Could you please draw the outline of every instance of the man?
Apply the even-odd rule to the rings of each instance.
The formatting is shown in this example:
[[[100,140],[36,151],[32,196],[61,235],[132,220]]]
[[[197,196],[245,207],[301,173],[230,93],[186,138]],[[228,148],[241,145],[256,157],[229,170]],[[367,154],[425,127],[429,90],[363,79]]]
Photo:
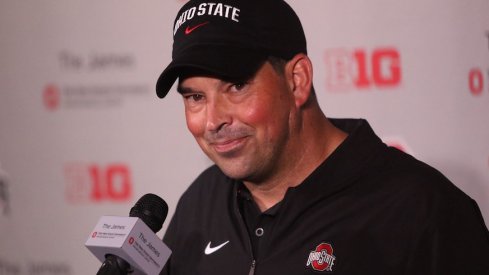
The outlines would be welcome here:
[[[174,26],[173,59],[157,81],[157,95],[163,98],[178,78],[178,92],[183,96],[187,126],[204,152],[216,164],[202,173],[182,196],[164,238],[173,253],[162,274],[489,274],[489,235],[477,205],[436,170],[381,142],[365,120],[327,119],[319,106],[312,83],[313,75],[312,64],[307,55],[306,41],[300,21],[291,8],[282,0],[222,0],[210,2],[200,0],[187,2],[178,13]]]

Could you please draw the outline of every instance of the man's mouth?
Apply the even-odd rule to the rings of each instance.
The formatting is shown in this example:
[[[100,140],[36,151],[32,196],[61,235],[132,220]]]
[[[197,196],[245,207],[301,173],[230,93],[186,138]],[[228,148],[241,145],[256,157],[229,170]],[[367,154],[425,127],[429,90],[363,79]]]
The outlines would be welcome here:
[[[247,136],[242,137],[223,140],[219,140],[211,142],[210,145],[214,150],[216,152],[221,155],[225,155],[224,156],[232,154],[238,151],[245,146],[247,138]]]

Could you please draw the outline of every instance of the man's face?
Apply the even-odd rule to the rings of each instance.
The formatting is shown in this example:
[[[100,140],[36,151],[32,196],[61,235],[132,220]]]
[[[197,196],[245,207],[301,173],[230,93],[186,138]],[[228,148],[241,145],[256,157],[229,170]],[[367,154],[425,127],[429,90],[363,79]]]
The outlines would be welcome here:
[[[278,172],[285,162],[290,151],[288,146],[295,107],[294,97],[284,76],[278,74],[267,61],[250,80],[240,83],[227,82],[213,77],[195,76],[186,78],[181,81],[178,88],[184,99],[187,126],[204,152],[230,177],[258,184]]]

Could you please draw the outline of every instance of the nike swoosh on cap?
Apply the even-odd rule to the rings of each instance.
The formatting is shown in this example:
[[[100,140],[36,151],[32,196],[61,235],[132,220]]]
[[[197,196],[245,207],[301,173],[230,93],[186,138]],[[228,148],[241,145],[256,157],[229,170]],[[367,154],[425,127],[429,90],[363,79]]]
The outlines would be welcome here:
[[[229,243],[229,240],[217,246],[213,247],[211,247],[211,242],[208,243],[205,249],[205,254],[208,255],[209,255],[215,252],[220,249],[228,243]]]
[[[186,27],[185,32],[186,35],[190,34],[190,33],[199,28],[211,22],[208,21],[206,22],[204,22],[192,27],[188,26]]]

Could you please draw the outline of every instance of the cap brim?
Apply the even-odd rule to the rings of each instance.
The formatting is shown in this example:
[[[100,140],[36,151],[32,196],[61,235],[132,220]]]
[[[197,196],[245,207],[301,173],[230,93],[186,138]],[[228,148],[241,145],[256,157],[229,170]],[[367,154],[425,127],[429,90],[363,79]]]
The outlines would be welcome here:
[[[164,98],[180,75],[187,70],[192,69],[222,79],[239,79],[244,80],[253,76],[266,59],[268,54],[258,51],[241,48],[235,48],[224,46],[209,45],[207,46],[199,45],[199,46],[187,48],[184,52],[178,54],[178,58],[174,59],[166,68],[162,73],[159,78],[156,85],[156,91],[159,98]]]

